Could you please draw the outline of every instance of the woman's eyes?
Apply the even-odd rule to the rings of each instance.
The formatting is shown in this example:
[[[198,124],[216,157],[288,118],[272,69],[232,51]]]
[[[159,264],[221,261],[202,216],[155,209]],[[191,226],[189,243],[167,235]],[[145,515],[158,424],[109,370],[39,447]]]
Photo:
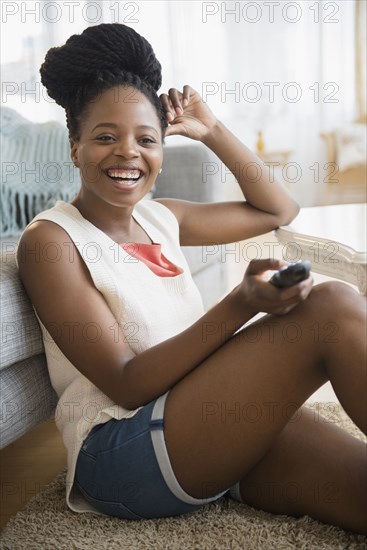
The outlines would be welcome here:
[[[101,142],[108,143],[116,141],[116,137],[109,135],[101,135],[96,138],[96,140]],[[144,137],[137,138],[137,141],[144,144],[153,144],[157,142],[154,138],[143,136]]]
[[[115,139],[111,136],[107,135],[101,135],[103,136],[99,136],[95,139],[98,141],[106,142]]]

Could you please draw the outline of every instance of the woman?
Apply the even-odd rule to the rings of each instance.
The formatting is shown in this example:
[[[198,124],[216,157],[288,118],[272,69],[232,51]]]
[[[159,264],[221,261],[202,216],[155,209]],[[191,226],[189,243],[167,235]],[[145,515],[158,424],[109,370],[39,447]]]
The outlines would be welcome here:
[[[195,90],[188,86],[157,96],[161,81],[161,68],[149,43],[132,29],[120,24],[101,24],[71,37],[63,47],[50,49],[41,68],[42,81],[51,97],[65,108],[73,161],[81,173],[81,189],[70,204],[61,201],[35,218],[21,236],[18,254],[19,273],[41,323],[51,380],[59,396],[56,420],[68,452],[67,503],[75,512],[92,511],[133,519],[176,515],[195,510],[225,494],[270,512],[296,516],[305,515],[358,532],[365,533],[365,445],[340,429],[316,418],[301,405],[318,388],[330,379],[341,403],[358,427],[366,431],[365,359],[365,301],[348,286],[336,283],[313,286],[310,278],[288,289],[279,289],[265,281],[263,272],[280,268],[285,263],[273,259],[252,261],[241,283],[206,314],[179,245],[234,242],[264,233],[293,220],[299,208],[281,184],[270,182],[265,169],[256,181],[244,169],[250,162],[261,162],[220,123]],[[141,201],[152,188],[163,163],[163,137],[178,134],[200,141],[210,148],[236,176],[245,201],[220,204],[199,204],[170,199]],[[322,337],[316,341],[311,326],[317,321],[322,328],[335,321],[339,330],[332,344]],[[283,327],[292,322],[303,328],[301,339],[291,344],[283,342]],[[241,329],[258,311],[272,315]],[[332,484],[334,498],[327,498],[321,491]],[[297,498],[289,498],[287,487],[297,486]]]

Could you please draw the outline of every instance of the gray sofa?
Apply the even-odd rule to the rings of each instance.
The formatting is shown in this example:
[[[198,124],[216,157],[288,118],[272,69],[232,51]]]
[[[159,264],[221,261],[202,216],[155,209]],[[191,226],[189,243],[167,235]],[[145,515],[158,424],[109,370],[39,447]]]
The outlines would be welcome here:
[[[35,214],[49,206],[58,198],[69,199],[64,193],[46,197],[43,189],[37,194],[38,182],[37,174],[34,170],[32,183],[32,170],[27,171],[27,179],[22,186],[12,177],[17,175],[16,169],[7,170],[11,177],[2,180],[3,221],[1,247],[1,319],[0,390],[1,401],[0,414],[0,448],[5,447],[39,423],[52,417],[58,399],[50,383],[39,326],[28,298],[20,281],[15,264],[15,250],[20,231]],[[186,145],[167,146],[165,150],[164,168],[154,191],[153,197],[175,197],[193,201],[210,202],[226,199],[216,156],[201,144],[191,142]],[[42,175],[42,163],[58,163],[62,166],[70,162],[68,150],[66,130],[56,123],[48,124],[33,124],[6,108],[6,122],[1,130],[6,152],[4,160],[11,167],[30,164],[34,164]],[[227,290],[227,279],[225,265],[221,260],[220,254],[207,254],[199,247],[183,247],[194,278],[202,294],[205,307],[209,309]],[[50,150],[51,139],[62,141],[62,147],[54,148],[51,156],[45,155],[42,140]],[[59,189],[65,190],[67,180],[59,182]],[[37,199],[32,198],[28,191],[34,192]],[[15,202],[8,209],[7,200]],[[23,188],[27,189],[26,198],[22,192]]]

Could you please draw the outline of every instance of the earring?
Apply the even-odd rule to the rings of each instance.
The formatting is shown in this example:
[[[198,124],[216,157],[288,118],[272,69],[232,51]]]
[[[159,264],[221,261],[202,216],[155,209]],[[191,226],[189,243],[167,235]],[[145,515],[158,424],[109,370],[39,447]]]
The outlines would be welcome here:
[[[159,173],[160,175],[162,172],[162,168],[160,168]]]

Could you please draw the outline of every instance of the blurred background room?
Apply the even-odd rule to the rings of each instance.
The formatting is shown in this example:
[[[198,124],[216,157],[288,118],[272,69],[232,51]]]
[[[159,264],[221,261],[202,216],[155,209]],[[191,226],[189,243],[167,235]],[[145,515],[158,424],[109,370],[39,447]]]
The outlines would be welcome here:
[[[62,44],[73,33],[80,33],[87,26],[107,22],[120,22],[131,26],[151,42],[163,67],[162,92],[188,83],[197,90],[222,121],[252,149],[256,150],[276,176],[282,178],[302,206],[341,202],[360,202],[365,200],[366,136],[366,0],[330,1],[238,1],[216,2],[188,1],[113,1],[104,0],[52,1],[2,1],[1,73],[2,77],[2,105],[15,109],[26,118],[35,122],[54,120],[64,123],[64,112],[47,95],[40,82],[39,68],[49,47]],[[231,178],[223,170],[223,182],[231,193]],[[168,147],[180,138],[169,138],[166,143]]]

